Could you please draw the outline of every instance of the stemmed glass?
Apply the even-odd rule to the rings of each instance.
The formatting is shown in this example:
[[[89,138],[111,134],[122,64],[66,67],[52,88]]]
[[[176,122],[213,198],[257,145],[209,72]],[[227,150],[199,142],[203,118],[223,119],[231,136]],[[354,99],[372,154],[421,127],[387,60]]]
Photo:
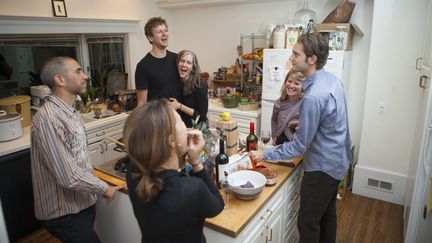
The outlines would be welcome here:
[[[261,134],[260,138],[264,145],[267,146],[267,144],[270,140],[271,136],[270,132],[268,130],[267,132],[263,130],[262,132],[261,130]]]
[[[224,177],[221,181],[220,184],[221,188],[224,192],[225,196],[225,209],[229,207],[229,195],[231,192],[231,191],[227,178],[228,174],[225,170],[224,173]]]

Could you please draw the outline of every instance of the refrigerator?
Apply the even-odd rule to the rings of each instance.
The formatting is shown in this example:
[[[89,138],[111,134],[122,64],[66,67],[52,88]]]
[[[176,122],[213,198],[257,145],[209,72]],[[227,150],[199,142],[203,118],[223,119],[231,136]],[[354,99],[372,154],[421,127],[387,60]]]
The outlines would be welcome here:
[[[274,102],[280,97],[282,87],[285,77],[289,70],[288,65],[289,58],[292,53],[292,49],[264,49],[263,54],[263,81],[262,86],[261,115],[261,131],[256,131],[258,133],[271,131],[271,116]],[[346,95],[348,98],[349,82],[349,70],[351,58],[351,51],[330,51],[328,59],[324,69],[333,74],[340,79],[341,79],[344,85]]]
[[[419,83],[421,84],[420,97],[416,127],[416,134],[414,137],[410,168],[408,176],[407,187],[405,196],[404,219],[404,243],[428,243],[432,242],[432,162],[432,92],[430,86],[430,73],[428,76],[424,75],[420,77]]]

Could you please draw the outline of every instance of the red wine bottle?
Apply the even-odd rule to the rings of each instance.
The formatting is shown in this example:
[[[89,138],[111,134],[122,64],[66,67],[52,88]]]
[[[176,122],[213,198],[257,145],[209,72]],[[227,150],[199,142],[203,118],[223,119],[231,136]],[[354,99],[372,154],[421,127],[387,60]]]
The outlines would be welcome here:
[[[218,189],[222,188],[220,186],[221,177],[220,179],[220,177],[224,175],[224,170],[229,162],[229,158],[225,153],[225,145],[223,137],[221,137],[220,140],[220,151],[218,155],[217,155],[215,159],[216,175],[216,184]]]
[[[252,150],[257,150],[258,148],[258,138],[254,133],[254,122],[251,121],[250,124],[250,132],[248,136],[247,137],[246,142],[246,146],[247,152],[251,151]]]

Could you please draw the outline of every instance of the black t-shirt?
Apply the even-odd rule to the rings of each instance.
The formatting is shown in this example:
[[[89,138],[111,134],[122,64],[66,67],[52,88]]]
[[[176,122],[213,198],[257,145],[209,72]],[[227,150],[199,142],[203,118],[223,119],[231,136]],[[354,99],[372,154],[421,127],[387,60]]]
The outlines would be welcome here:
[[[208,103],[208,89],[205,87],[197,87],[192,94],[185,96],[182,97],[182,103],[187,106],[193,109],[194,109],[193,117],[191,117],[185,113],[178,110],[180,115],[186,126],[187,127],[192,127],[192,118],[194,121],[199,114],[200,116],[199,122],[200,121],[206,121],[207,119]]]
[[[136,189],[141,177],[135,177],[132,175],[140,172],[137,167],[132,162],[126,176],[127,185],[129,190],[129,195],[133,208],[134,214],[137,219],[142,235],[142,242],[151,243],[169,243],[173,242],[182,243],[197,243],[206,242],[203,233],[203,227],[205,218],[210,217],[214,217],[222,211],[224,207],[224,202],[219,192],[204,169],[197,173],[191,173],[192,176],[187,176],[175,170],[164,170],[155,175],[163,179],[164,183],[164,188],[152,202],[144,204],[137,196]]]
[[[136,65],[135,80],[136,89],[143,90],[148,90],[147,101],[158,98],[175,98],[180,101],[181,95],[181,90],[176,62],[177,54],[169,51],[164,58],[157,58],[149,53]]]

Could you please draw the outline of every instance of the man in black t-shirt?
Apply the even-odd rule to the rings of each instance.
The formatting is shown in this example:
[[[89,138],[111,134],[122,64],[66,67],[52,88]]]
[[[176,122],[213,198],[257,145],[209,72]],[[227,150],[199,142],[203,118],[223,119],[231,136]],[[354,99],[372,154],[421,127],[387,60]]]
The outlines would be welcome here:
[[[179,76],[176,64],[177,54],[167,50],[168,42],[168,28],[166,20],[160,17],[152,17],[146,24],[144,28],[146,37],[152,45],[152,49],[137,65],[135,75],[135,79],[138,101],[138,107],[144,105],[149,100],[160,98],[172,98],[181,99],[181,89],[179,80]]]

